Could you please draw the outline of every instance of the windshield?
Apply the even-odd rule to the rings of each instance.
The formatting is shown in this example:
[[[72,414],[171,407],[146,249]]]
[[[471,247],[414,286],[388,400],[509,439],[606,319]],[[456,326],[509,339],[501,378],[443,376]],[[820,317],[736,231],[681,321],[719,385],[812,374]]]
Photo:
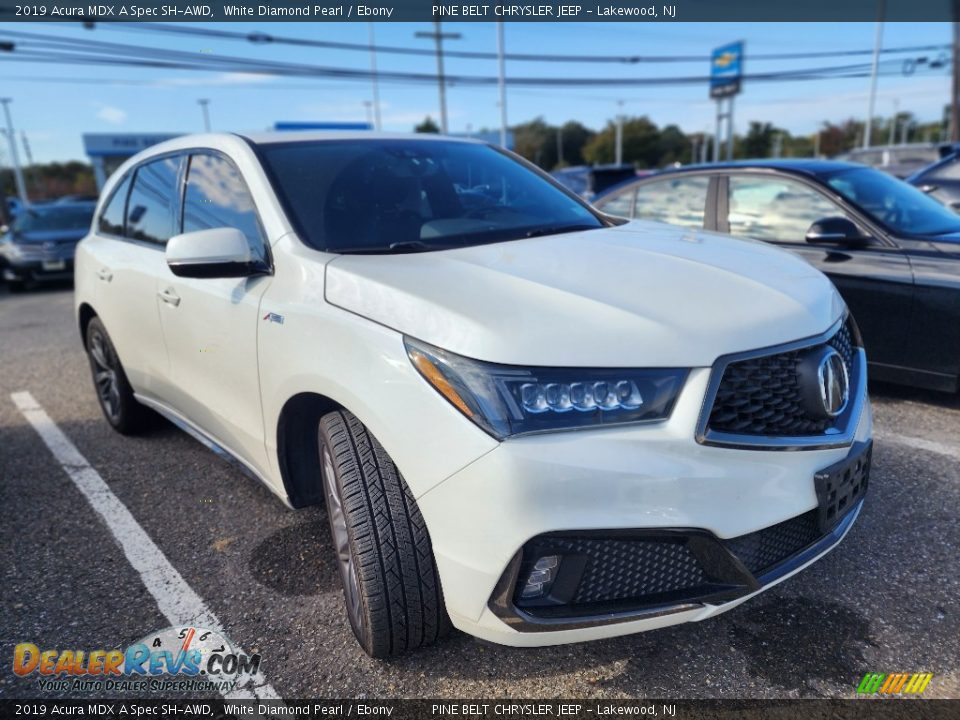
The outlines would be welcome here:
[[[46,208],[30,208],[21,212],[13,223],[12,229],[15,234],[44,231],[75,230],[84,230],[90,227],[94,210],[94,205],[79,207],[70,207],[62,206]]]
[[[520,163],[484,144],[411,139],[387,140],[372,139],[260,145],[264,161],[305,242],[318,249],[342,253],[401,252],[444,249],[601,227],[603,223],[586,207]]]
[[[907,235],[936,235],[960,231],[960,217],[915,187],[884,173],[865,168],[842,171],[827,178],[828,185],[896,233]]]

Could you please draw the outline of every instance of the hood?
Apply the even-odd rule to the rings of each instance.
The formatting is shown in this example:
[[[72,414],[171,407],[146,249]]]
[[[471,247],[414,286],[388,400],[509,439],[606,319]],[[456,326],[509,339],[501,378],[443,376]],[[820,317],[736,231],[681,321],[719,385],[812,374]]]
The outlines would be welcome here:
[[[40,244],[47,242],[54,242],[58,244],[67,243],[77,243],[89,232],[89,228],[83,228],[81,229],[50,230],[19,232],[11,234],[13,241],[19,244],[29,245]]]
[[[326,300],[332,304],[442,348],[472,358],[500,363],[543,366],[618,367],[709,367],[719,355],[787,342],[823,333],[843,313],[843,304],[829,280],[806,262],[772,246],[650,222],[636,221],[617,227],[444,251],[396,255],[341,255],[326,265]]]

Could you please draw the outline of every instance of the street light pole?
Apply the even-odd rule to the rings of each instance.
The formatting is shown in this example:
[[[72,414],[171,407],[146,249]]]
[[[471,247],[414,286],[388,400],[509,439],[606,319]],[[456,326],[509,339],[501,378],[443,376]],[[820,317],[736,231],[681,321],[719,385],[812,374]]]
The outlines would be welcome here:
[[[619,111],[616,118],[616,126],[615,159],[615,164],[618,165],[622,164],[623,152],[622,154],[623,136],[623,115],[622,110],[624,102],[623,100],[617,101]]]
[[[501,123],[500,134],[500,143],[502,147],[506,148],[507,144],[507,111],[506,96],[505,73],[505,53],[504,22],[497,22],[497,35],[498,57],[499,75],[498,79],[499,91],[500,119]]]
[[[198,103],[201,107],[203,116],[204,126],[205,132],[211,132],[211,126],[208,107],[209,103],[209,99],[198,99]]]
[[[899,100],[895,98],[893,101],[894,109],[893,117],[890,124],[888,141],[888,145],[894,145],[895,139],[896,128],[898,121]]]
[[[879,57],[882,43],[884,8],[884,0],[878,0],[878,15],[872,64],[868,109],[863,140],[863,147],[866,148],[871,146],[872,124],[875,107]]]
[[[3,105],[7,128],[7,138],[10,148],[11,158],[13,166],[15,181],[19,198],[25,206],[29,206],[29,200],[19,159],[15,135],[9,105],[12,100],[11,98],[0,98],[0,104]]]
[[[381,115],[378,74],[375,46],[374,22],[368,23],[369,33],[370,60],[372,80],[373,110],[374,116],[374,128],[377,132],[381,130]]]
[[[414,37],[434,39],[436,46],[437,68],[441,125],[441,133],[448,134],[448,121],[446,103],[446,85],[443,56],[443,39],[459,39],[463,36],[458,33],[443,33],[441,21],[434,21],[435,30],[431,32],[416,32]]]

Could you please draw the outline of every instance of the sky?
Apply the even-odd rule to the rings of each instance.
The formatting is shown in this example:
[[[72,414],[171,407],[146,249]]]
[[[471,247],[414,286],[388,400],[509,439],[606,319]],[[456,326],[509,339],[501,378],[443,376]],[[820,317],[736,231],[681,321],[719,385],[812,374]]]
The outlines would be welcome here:
[[[241,132],[266,129],[278,121],[365,121],[372,93],[370,81],[268,77],[231,73],[97,66],[63,66],[16,59],[15,51],[0,58],[0,96],[8,97],[17,133],[26,132],[35,162],[84,159],[81,135],[87,132],[199,132],[204,126],[198,99],[207,98],[213,130]],[[704,61],[673,64],[623,64],[507,62],[506,75],[534,77],[648,77],[708,74],[710,49],[744,39],[746,73],[869,62],[871,57],[751,61],[751,54],[873,48],[877,23],[515,23],[504,26],[507,52],[564,54],[701,55]],[[705,85],[579,89],[509,88],[506,100],[510,125],[540,116],[554,125],[573,119],[599,130],[619,112],[649,116],[657,125],[677,124],[686,132],[712,131],[715,110]],[[735,128],[742,133],[750,120],[770,122],[795,134],[813,134],[822,122],[867,116],[869,78],[770,83],[747,82],[735,102]],[[369,70],[369,53],[176,36],[110,28],[84,29],[77,23],[0,24],[0,30],[22,31],[204,53]],[[875,116],[892,116],[896,109],[913,112],[921,121],[937,121],[950,97],[949,69],[904,75],[900,60],[885,60],[882,66],[896,74],[879,77]],[[383,130],[408,132],[427,115],[439,118],[437,85],[380,83]],[[450,131],[457,132],[499,127],[497,87],[452,87],[447,92]],[[369,23],[252,23],[189,24],[322,40],[368,43]],[[888,47],[950,43],[950,23],[884,23],[883,46]],[[493,52],[497,49],[495,23],[444,23],[444,30],[463,35],[447,44],[449,48]],[[415,32],[433,30],[429,23],[374,23],[377,44],[432,48],[432,41],[415,37]],[[377,55],[380,69],[435,73],[434,56]],[[448,74],[495,76],[496,60],[446,59]],[[0,142],[0,164],[8,163],[9,149]]]

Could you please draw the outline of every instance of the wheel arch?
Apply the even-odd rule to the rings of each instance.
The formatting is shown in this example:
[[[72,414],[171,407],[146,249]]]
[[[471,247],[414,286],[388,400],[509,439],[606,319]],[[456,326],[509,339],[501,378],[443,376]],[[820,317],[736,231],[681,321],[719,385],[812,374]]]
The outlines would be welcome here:
[[[78,308],[77,316],[78,320],[78,325],[82,341],[86,343],[86,332],[90,321],[97,316],[97,313],[89,303],[83,301]]]
[[[287,399],[281,410],[276,428],[277,459],[284,488],[290,503],[295,508],[301,508],[322,503],[323,491],[319,478],[319,455],[318,424],[321,417],[331,411],[348,408],[327,396],[313,392],[301,392]]]

